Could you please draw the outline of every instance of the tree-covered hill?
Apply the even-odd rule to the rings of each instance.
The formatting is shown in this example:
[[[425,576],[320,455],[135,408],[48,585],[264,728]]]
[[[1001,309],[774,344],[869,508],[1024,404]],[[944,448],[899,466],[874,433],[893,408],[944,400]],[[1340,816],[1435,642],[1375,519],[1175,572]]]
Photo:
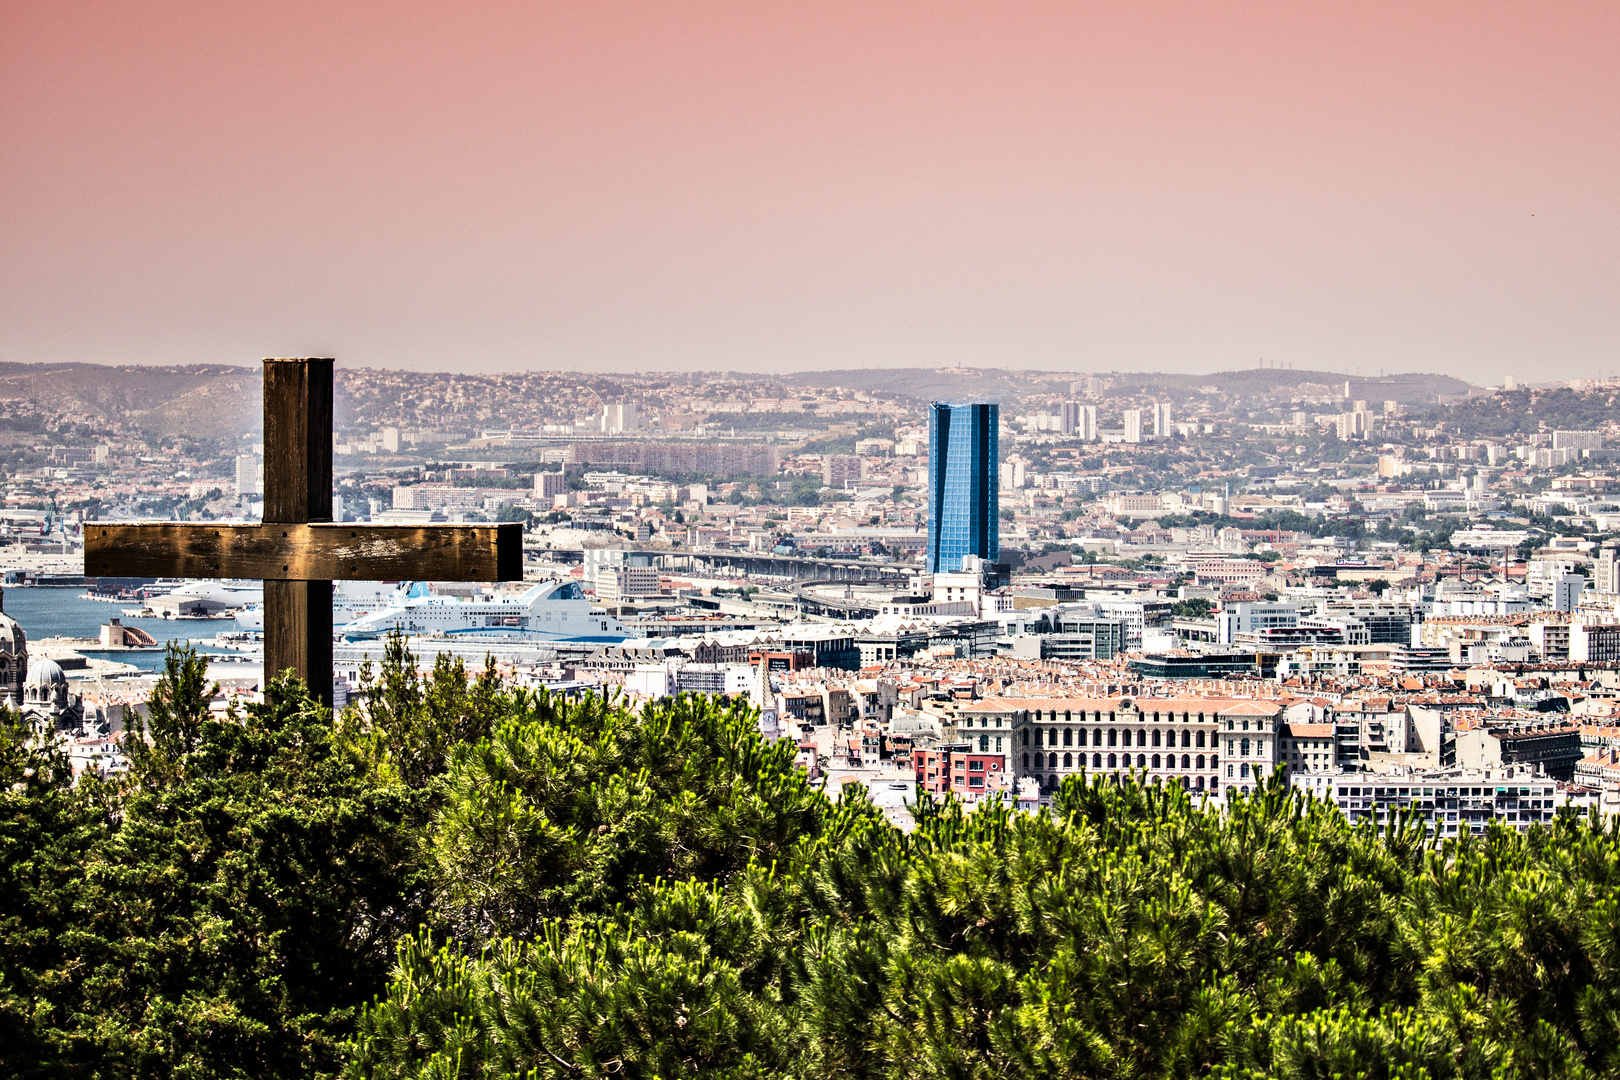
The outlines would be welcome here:
[[[1426,423],[1445,423],[1448,430],[1468,438],[1506,438],[1559,430],[1599,430],[1616,420],[1616,394],[1609,390],[1579,392],[1563,387],[1544,390],[1524,389],[1475,398],[1427,411],[1421,418]]]
[[[1069,781],[1047,815],[919,801],[913,833],[894,829],[858,790],[830,801],[793,768],[791,744],[763,745],[748,708],[690,696],[638,710],[592,696],[569,700],[514,689],[445,661],[422,679],[396,643],[372,681],[371,707],[331,720],[295,681],[273,683],[268,700],[223,722],[206,717],[201,661],[175,654],[153,705],[150,742],[126,781],[71,783],[60,756],[32,748],[14,726],[0,740],[0,1073],[42,1077],[986,1077],[1596,1077],[1620,1072],[1620,834],[1582,819],[1434,845],[1413,820],[1377,832],[1275,784],[1218,812],[1175,788]]]

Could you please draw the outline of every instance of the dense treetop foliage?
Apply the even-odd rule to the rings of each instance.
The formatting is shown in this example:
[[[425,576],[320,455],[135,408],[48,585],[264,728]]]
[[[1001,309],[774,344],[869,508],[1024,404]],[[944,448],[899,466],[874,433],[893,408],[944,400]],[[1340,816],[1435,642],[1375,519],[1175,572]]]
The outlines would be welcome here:
[[[688,696],[638,709],[591,695],[572,700],[514,688],[443,659],[423,677],[397,641],[368,681],[368,704],[333,719],[293,680],[274,681],[264,703],[210,718],[203,661],[172,653],[129,777],[74,783],[60,752],[33,746],[13,721],[0,734],[0,1074],[45,1077],[917,1077],[1592,1077],[1620,1073],[1620,833],[1584,819],[1436,845],[1414,820],[1393,820],[1382,833],[1275,784],[1220,811],[1172,788],[1070,780],[1044,815],[918,799],[914,831],[895,829],[857,788],[830,800],[793,768],[791,743],[763,744],[747,707]]]

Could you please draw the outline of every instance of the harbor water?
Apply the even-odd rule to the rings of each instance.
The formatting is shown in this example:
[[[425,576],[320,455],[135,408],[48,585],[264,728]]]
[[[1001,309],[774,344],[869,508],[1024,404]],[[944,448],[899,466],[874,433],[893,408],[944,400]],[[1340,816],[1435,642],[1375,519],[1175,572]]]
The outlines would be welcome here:
[[[86,599],[82,587],[31,587],[9,586],[4,589],[4,611],[21,625],[30,643],[55,636],[98,640],[101,626],[115,617],[125,625],[139,628],[152,636],[160,646],[169,642],[199,641],[237,630],[238,626],[233,619],[166,619],[158,617],[130,617],[122,614],[123,608],[136,606],[133,602],[118,603]],[[85,648],[78,650],[88,656],[125,662],[143,670],[154,671],[162,668],[163,651],[102,650]],[[199,652],[215,651],[199,645]]]

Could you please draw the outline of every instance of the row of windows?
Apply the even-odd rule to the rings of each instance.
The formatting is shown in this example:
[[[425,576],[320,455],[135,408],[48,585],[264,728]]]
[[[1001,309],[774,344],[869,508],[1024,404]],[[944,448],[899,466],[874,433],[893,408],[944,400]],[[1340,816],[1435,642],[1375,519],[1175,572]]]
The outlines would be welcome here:
[[[1151,746],[1176,746],[1177,733],[1173,731],[1138,729],[1134,733],[1136,746],[1144,747]],[[1206,744],[1205,731],[1181,730],[1179,746],[1204,748]],[[1132,745],[1132,730],[1107,729],[1106,734],[1106,746]],[[1034,745],[1058,746],[1059,730],[1035,728],[1034,733]],[[1063,746],[1076,745],[1074,728],[1064,728],[1061,735]],[[1090,746],[1104,746],[1105,732],[1101,729],[1092,729]],[[1022,746],[1030,745],[1030,727],[1023,730]],[[1078,732],[1078,745],[1086,746],[1087,732],[1082,730]],[[1046,731],[1044,745],[1042,730]],[[1210,745],[1214,745],[1212,735]]]
[[[1066,710],[1061,713],[1062,722],[1103,722],[1105,717],[1102,711],[1072,711]],[[1177,713],[1152,711],[1135,714],[1134,718],[1137,722],[1168,723],[1177,723]],[[1058,710],[1045,711],[1033,709],[1028,718],[1034,722],[1058,722],[1060,715]],[[1238,721],[1226,719],[1223,724],[1226,730],[1250,730],[1250,719],[1244,718]],[[1178,719],[1180,723],[1206,722],[1206,714],[1202,712],[1195,713],[1183,712]],[[1270,725],[1270,721],[1257,718],[1253,721],[1255,730],[1266,730]],[[1111,723],[1119,721],[1117,711],[1108,711],[1105,719]],[[1207,719],[1212,722],[1221,722],[1218,716],[1211,716]],[[1134,719],[1128,713],[1126,720]]]
[[[1208,791],[1218,793],[1219,781],[1217,777],[1200,775],[1196,776],[1181,775],[1167,778],[1156,774],[1148,779],[1152,785],[1161,785],[1165,783],[1179,784],[1184,790],[1195,790],[1201,792],[1206,791],[1206,778]],[[1061,778],[1055,774],[1039,780],[1043,791],[1056,792],[1060,786]]]
[[[1413,787],[1349,787],[1340,789],[1340,796],[1388,798],[1393,797],[1405,798],[1409,797],[1432,798],[1444,796],[1455,797],[1489,797],[1493,795],[1500,797],[1530,796],[1534,795],[1551,796],[1555,789],[1548,787],[1539,788],[1489,787]]]
[[[1170,723],[1176,722],[1176,713],[1170,712],[1162,713],[1156,711],[1149,713],[1144,712],[1136,715],[1139,722]],[[1062,715],[1063,722],[1087,721],[1089,712],[1084,710],[1078,711],[1063,710]],[[1184,723],[1195,722],[1205,722],[1206,718],[1204,712],[1192,713],[1183,712],[1180,716],[1180,721]],[[1094,722],[1102,722],[1105,716],[1101,710],[1089,713],[1089,719]],[[1060,714],[1056,709],[1044,713],[1045,718],[1052,722],[1057,722]],[[1030,713],[1030,721],[1039,722],[1043,719],[1043,710],[1035,710]],[[1106,716],[1108,722],[1117,722],[1117,712],[1109,711]]]
[[[1091,754],[1091,768],[1100,769],[1105,768],[1145,768],[1174,770],[1178,768],[1177,755],[1138,754],[1133,764],[1131,755]],[[1032,767],[1054,769],[1063,769],[1086,768],[1086,754],[1063,753],[1061,757],[1056,752],[1045,755],[1044,764],[1042,754],[1035,753]],[[1179,768],[1183,770],[1206,769],[1206,756],[1182,754],[1179,759]],[[1023,756],[1023,770],[1031,770],[1031,755],[1026,752]],[[1207,768],[1214,769],[1218,767],[1218,757],[1210,754]]]

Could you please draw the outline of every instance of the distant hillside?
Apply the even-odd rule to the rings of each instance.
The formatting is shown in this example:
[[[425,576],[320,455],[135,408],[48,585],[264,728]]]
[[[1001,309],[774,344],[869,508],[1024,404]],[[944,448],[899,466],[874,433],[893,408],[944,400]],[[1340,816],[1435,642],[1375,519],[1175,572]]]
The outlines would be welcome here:
[[[784,382],[793,385],[816,387],[840,386],[869,392],[890,394],[928,401],[1003,400],[1032,392],[1030,377],[1050,374],[979,368],[875,368],[791,373],[782,377]]]
[[[259,372],[254,368],[226,365],[141,366],[115,367],[86,364],[36,364],[0,363],[0,399],[21,399],[51,410],[80,415],[90,422],[121,422],[151,435],[183,434],[202,439],[236,438],[242,431],[258,427],[262,410]]]
[[[1118,387],[1140,386],[1145,389],[1155,387],[1194,393],[1201,387],[1212,386],[1222,393],[1235,396],[1314,396],[1324,387],[1341,394],[1348,382],[1350,398],[1377,401],[1393,400],[1410,405],[1436,402],[1439,395],[1458,397],[1466,395],[1470,384],[1451,376],[1429,373],[1404,373],[1373,377],[1361,377],[1332,372],[1289,369],[1258,368],[1201,375],[1154,373],[1110,373],[1107,377]]]
[[[1207,374],[1190,374],[1151,372],[1095,372],[1117,392],[1161,392],[1178,397],[1198,394],[1206,386],[1228,396],[1314,396],[1329,390],[1339,394],[1349,382],[1351,398],[1373,401],[1395,400],[1408,405],[1434,403],[1441,394],[1454,398],[1467,394],[1470,384],[1450,376],[1426,373],[1408,373],[1366,378],[1339,373],[1283,369],[1255,369]],[[783,377],[788,384],[818,387],[840,386],[872,392],[887,393],[923,400],[1008,400],[1036,392],[1048,392],[1084,375],[1045,371],[1014,371],[990,368],[876,368],[794,373]]]

